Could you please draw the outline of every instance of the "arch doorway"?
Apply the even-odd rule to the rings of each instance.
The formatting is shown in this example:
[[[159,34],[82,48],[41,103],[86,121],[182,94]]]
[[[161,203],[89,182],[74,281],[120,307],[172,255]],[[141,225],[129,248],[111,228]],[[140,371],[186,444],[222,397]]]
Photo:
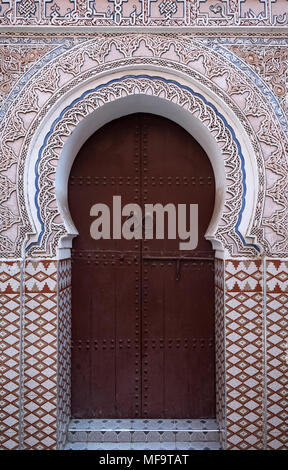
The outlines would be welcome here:
[[[71,170],[69,182],[69,208],[79,235],[73,240],[72,259],[72,418],[213,418],[215,414],[214,286],[214,252],[210,243],[204,237],[213,213],[215,196],[214,174],[209,159],[199,144],[181,127],[168,119],[150,114],[139,113],[126,116],[106,124],[88,139],[79,152]],[[126,239],[119,235],[119,222],[125,223],[130,217],[122,217],[113,201],[113,196],[121,196],[121,207],[133,203],[144,209],[145,204],[187,204],[187,226],[198,223],[198,243],[195,249],[180,249],[178,231],[175,238],[168,238],[168,215],[164,215],[164,239],[156,239],[155,232],[149,237]],[[95,218],[90,216],[91,207],[97,203],[106,204],[111,210],[110,239],[96,239],[91,237],[91,224]],[[198,204],[198,220],[189,220],[189,204]]]

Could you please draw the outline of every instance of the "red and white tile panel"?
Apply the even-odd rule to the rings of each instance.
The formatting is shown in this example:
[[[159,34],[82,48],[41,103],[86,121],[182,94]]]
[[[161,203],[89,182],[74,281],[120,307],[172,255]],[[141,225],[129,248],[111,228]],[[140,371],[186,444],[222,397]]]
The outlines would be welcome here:
[[[264,441],[263,431],[264,427],[263,415],[264,395],[264,346],[263,337],[264,333],[263,302],[263,282],[262,263],[258,260],[227,260],[225,270],[226,350],[226,384],[227,394],[226,398],[227,424],[227,449],[263,449]]]
[[[216,372],[216,417],[220,432],[220,440],[222,448],[225,448],[225,392],[225,337],[224,333],[225,329],[224,302],[224,261],[220,259],[215,259],[215,338]]]
[[[24,370],[23,385],[24,389],[23,420],[23,447],[27,449],[56,449],[57,413],[57,262],[53,260],[37,261],[26,261],[25,278],[25,302],[24,351]]]
[[[1,373],[0,394],[0,449],[17,449],[19,445],[19,416],[20,398],[19,394],[20,380],[19,374],[20,366],[20,319],[21,315],[20,310],[20,261],[1,261],[0,264],[0,366]]]
[[[58,262],[58,272],[59,276],[58,281],[58,359],[58,404],[57,433],[58,449],[63,449],[66,440],[67,430],[70,418],[70,398],[71,376],[70,377],[71,363],[70,355],[71,349],[71,259],[66,259]]]
[[[267,342],[267,449],[288,449],[288,261],[274,260],[267,260],[267,267],[266,299],[267,331],[266,338]]]
[[[264,381],[264,339],[263,272],[261,260],[228,260],[224,262],[216,258],[215,267],[216,330],[216,398],[217,418],[220,429],[225,429],[225,418],[227,426],[227,436],[221,432],[222,445],[228,449],[263,449],[266,441],[268,449],[287,449],[288,317],[288,261],[267,260],[266,302],[267,400],[266,413],[268,421],[264,423],[265,386]],[[29,449],[47,449],[64,448],[67,427],[70,417],[70,347],[71,325],[71,260],[27,261],[25,269],[25,284],[23,384],[23,426],[19,423],[20,409],[20,341],[21,319],[20,304],[21,294],[20,261],[0,262],[0,302],[1,364],[2,370],[0,400],[1,407],[0,422],[1,428],[0,439],[1,449],[16,449],[20,446]],[[24,445],[18,441],[21,433]],[[266,440],[263,432],[267,429]]]

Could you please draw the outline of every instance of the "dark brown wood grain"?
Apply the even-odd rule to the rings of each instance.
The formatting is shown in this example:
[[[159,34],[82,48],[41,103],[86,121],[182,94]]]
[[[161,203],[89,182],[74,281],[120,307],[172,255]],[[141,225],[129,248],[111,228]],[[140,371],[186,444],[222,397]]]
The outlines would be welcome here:
[[[214,253],[210,243],[204,237],[213,212],[215,192],[213,171],[209,159],[199,144],[182,128],[170,120],[150,114],[133,114],[111,122],[96,132],[82,147],[72,167],[69,182],[69,205],[72,217],[79,233],[73,242],[72,259],[72,416],[76,418],[206,418],[215,416],[214,277]],[[127,240],[123,239],[95,240],[90,236],[91,205],[100,202],[112,207],[112,195],[122,195],[122,204],[137,203],[143,208],[148,203],[199,204],[199,241],[196,250],[179,251],[179,239]]]

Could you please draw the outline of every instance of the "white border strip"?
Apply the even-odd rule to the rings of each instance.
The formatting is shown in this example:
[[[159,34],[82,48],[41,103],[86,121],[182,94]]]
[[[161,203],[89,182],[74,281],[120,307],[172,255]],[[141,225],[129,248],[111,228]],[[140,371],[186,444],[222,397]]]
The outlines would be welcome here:
[[[205,36],[210,33],[225,36],[227,33],[232,35],[237,33],[244,34],[259,34],[265,33],[270,36],[277,34],[287,38],[287,26],[222,26],[151,26],[147,25],[135,26],[99,26],[95,25],[87,26],[70,26],[61,25],[57,26],[45,25],[18,25],[13,24],[9,25],[0,25],[0,33],[41,33],[45,34],[50,33],[65,33],[65,35],[76,33],[91,34],[105,33],[109,34],[114,33],[155,33],[159,34],[176,33],[182,35],[186,33],[196,33]]]

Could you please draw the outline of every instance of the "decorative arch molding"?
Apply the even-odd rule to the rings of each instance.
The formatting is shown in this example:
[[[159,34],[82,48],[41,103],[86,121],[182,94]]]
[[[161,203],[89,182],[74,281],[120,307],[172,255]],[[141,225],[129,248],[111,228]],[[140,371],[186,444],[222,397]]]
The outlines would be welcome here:
[[[235,122],[223,104],[221,111],[206,91],[210,101],[196,89],[178,81],[165,74],[166,70],[162,75],[152,75],[137,73],[102,79],[100,84],[88,89],[90,82],[84,84],[82,93],[75,91],[66,96],[51,109],[47,126],[41,126],[31,142],[26,163],[26,174],[24,187],[29,189],[28,194],[24,195],[30,209],[30,219],[36,233],[29,237],[29,241],[26,251],[29,257],[55,256],[60,241],[60,248],[69,248],[76,232],[70,217],[67,202],[67,184],[69,172],[78,150],[85,140],[107,121],[125,114],[146,109],[176,121],[195,137],[205,149],[212,163],[216,179],[216,199],[215,210],[206,237],[212,241],[215,249],[232,254],[255,256],[260,250],[255,244],[249,230],[252,225],[257,201],[257,170],[252,148],[248,149],[243,138],[244,129],[234,130]],[[80,127],[81,121],[89,119],[92,124],[81,134],[84,124]],[[71,144],[77,134],[79,145],[71,152]],[[109,105],[109,113],[102,111]],[[241,148],[245,147],[246,159]],[[247,185],[247,181],[255,183]],[[50,126],[49,131],[43,130]],[[56,177],[58,162],[59,170]],[[56,204],[58,200],[59,212]]]
[[[269,257],[287,257],[287,202],[285,198],[287,183],[287,159],[285,143],[285,136],[276,121],[274,111],[257,85],[241,70],[225,57],[189,36],[171,34],[163,36],[132,35],[116,35],[109,37],[103,34],[96,38],[90,39],[55,57],[35,73],[19,90],[18,96],[12,103],[1,126],[1,140],[0,144],[1,168],[8,176],[3,177],[11,192],[17,191],[18,213],[11,214],[9,202],[4,200],[1,218],[2,223],[0,241],[2,256],[11,258],[22,256],[24,244],[30,243],[26,240],[36,228],[31,226],[24,190],[17,190],[24,185],[24,170],[34,137],[48,122],[52,110],[66,100],[67,105],[73,89],[81,95],[81,87],[90,80],[93,85],[106,77],[106,82],[115,74],[152,72],[153,76],[166,72],[166,78],[186,83],[194,89],[201,88],[200,93],[218,108],[232,126],[240,142],[246,165],[248,156],[254,160],[252,165],[256,170],[251,181],[247,180],[248,191],[257,184],[257,197],[251,199],[255,204],[254,216],[250,219],[247,243],[257,243],[262,251]],[[9,179],[9,168],[16,163],[17,167],[17,183],[12,183]],[[266,187],[266,172],[273,173],[273,186]],[[167,58],[167,52],[173,49],[178,56],[173,59]],[[255,127],[253,123],[263,117],[261,125]],[[250,204],[251,198],[247,194],[246,203]],[[198,61],[203,61],[203,65],[198,69]],[[242,220],[246,220],[244,211]],[[246,137],[240,141],[241,135]]]

